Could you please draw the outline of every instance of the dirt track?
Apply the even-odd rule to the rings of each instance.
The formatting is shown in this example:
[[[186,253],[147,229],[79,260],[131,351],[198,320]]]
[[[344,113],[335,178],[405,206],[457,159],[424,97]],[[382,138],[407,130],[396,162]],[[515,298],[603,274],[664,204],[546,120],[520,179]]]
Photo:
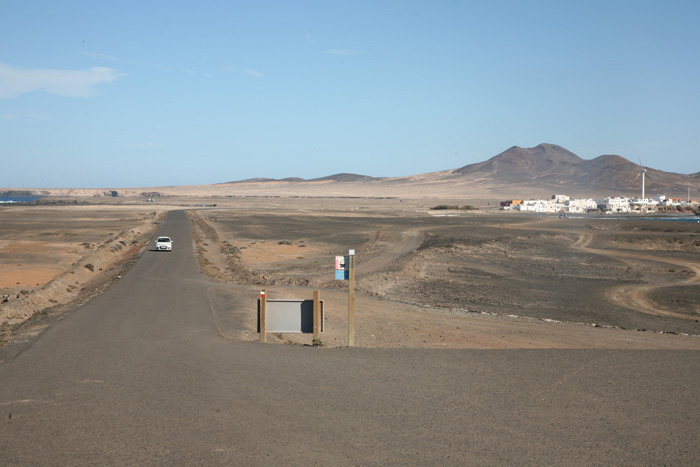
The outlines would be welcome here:
[[[624,329],[693,334],[700,334],[700,307],[690,292],[682,303],[674,294],[662,294],[663,288],[683,289],[697,287],[700,255],[700,227],[691,223],[665,221],[596,219],[592,218],[568,219],[510,214],[471,214],[437,217],[427,213],[383,213],[379,215],[354,212],[316,213],[279,212],[251,213],[212,210],[200,213],[211,228],[232,247],[227,264],[218,274],[222,281],[240,282],[241,272],[260,287],[293,286],[343,291],[347,284],[332,279],[332,258],[351,248],[357,249],[357,291],[362,295],[392,306],[402,305],[425,308],[427,319],[443,320],[446,316],[464,316],[475,312],[540,320],[558,321]]]
[[[590,245],[595,237],[589,232],[582,232],[577,240],[572,244],[572,248],[588,253],[592,253],[629,263],[641,267],[649,264],[660,263],[680,268],[689,276],[688,279],[659,281],[637,285],[622,285],[613,287],[608,290],[606,296],[610,302],[634,311],[655,315],[663,315],[679,318],[696,320],[700,314],[700,308],[684,314],[671,310],[665,300],[661,299],[664,289],[693,287],[700,283],[700,267],[697,258],[693,259],[652,256],[637,252],[621,251],[613,249],[592,248]],[[566,229],[546,228],[546,231],[566,233]],[[660,240],[657,244],[658,251],[663,251],[664,242]],[[654,301],[650,296],[654,292],[661,295]],[[542,222],[533,224],[533,230],[541,230],[536,226]],[[691,246],[698,246],[695,240]],[[670,242],[667,237],[666,243]]]

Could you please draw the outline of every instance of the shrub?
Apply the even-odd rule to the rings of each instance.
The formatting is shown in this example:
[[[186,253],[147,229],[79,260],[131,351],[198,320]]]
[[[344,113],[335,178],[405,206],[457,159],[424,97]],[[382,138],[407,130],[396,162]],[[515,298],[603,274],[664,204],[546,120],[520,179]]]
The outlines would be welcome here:
[[[312,346],[317,347],[325,347],[325,343],[322,341],[320,337],[313,337],[312,342]]]
[[[440,205],[430,208],[432,210],[464,210],[466,211],[477,210],[479,209],[475,207],[470,205],[466,205],[461,207],[456,205]]]

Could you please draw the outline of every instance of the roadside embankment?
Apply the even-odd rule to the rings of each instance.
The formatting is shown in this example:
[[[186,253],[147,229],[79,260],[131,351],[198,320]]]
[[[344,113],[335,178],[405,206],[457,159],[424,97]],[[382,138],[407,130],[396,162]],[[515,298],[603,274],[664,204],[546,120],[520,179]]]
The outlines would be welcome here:
[[[3,221],[0,230],[0,323],[0,343],[27,320],[37,317],[47,310],[70,303],[87,300],[117,278],[136,255],[146,247],[166,211],[126,209],[122,207],[37,207],[27,206],[0,210],[0,217]]]

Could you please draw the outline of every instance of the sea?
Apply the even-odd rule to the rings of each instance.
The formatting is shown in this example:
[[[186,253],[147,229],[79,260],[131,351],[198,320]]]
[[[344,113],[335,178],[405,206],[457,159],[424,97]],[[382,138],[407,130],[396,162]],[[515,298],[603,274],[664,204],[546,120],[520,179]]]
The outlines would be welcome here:
[[[599,219],[620,220],[637,220],[660,221],[672,221],[685,222],[700,223],[700,216],[672,216],[668,215],[650,216],[636,216],[633,214],[626,216],[595,216]]]
[[[0,204],[5,204],[26,203],[31,202],[36,200],[40,198],[39,196],[0,196]]]

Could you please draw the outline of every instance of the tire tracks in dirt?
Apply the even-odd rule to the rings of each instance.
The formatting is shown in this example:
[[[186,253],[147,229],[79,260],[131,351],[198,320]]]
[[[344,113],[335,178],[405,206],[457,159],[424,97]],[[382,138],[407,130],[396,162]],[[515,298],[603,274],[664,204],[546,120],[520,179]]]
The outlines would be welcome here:
[[[384,229],[380,230],[372,237],[363,250],[363,260],[357,267],[357,275],[364,275],[372,273],[383,272],[391,268],[397,260],[415,250],[422,244],[424,237],[424,229],[421,228],[398,231],[391,229]]]
[[[640,312],[653,315],[661,315],[686,319],[696,319],[696,317],[675,312],[663,307],[651,300],[649,296],[653,291],[665,288],[683,286],[690,286],[700,283],[700,267],[695,262],[686,260],[669,258],[661,258],[643,254],[610,250],[602,250],[589,247],[593,238],[592,234],[581,234],[580,238],[571,247],[587,252],[613,257],[629,263],[637,263],[652,262],[668,264],[692,270],[694,275],[682,281],[670,281],[654,284],[622,285],[614,287],[606,292],[606,298],[617,305]]]
[[[503,228],[518,230],[546,231],[569,235],[576,234],[578,237],[570,247],[577,250],[618,259],[630,264],[646,264],[650,262],[668,264],[692,270],[694,275],[682,281],[669,281],[653,284],[644,284],[634,285],[626,284],[613,287],[605,292],[605,298],[613,304],[642,313],[653,315],[661,315],[670,317],[696,320],[697,316],[678,313],[661,306],[649,298],[650,292],[665,288],[696,285],[700,283],[700,265],[693,261],[674,258],[661,258],[636,252],[629,252],[597,249],[590,246],[594,238],[593,234],[585,232],[574,232],[570,230],[551,227],[544,227],[540,224],[546,223],[550,220],[530,222],[513,226],[499,226]]]

